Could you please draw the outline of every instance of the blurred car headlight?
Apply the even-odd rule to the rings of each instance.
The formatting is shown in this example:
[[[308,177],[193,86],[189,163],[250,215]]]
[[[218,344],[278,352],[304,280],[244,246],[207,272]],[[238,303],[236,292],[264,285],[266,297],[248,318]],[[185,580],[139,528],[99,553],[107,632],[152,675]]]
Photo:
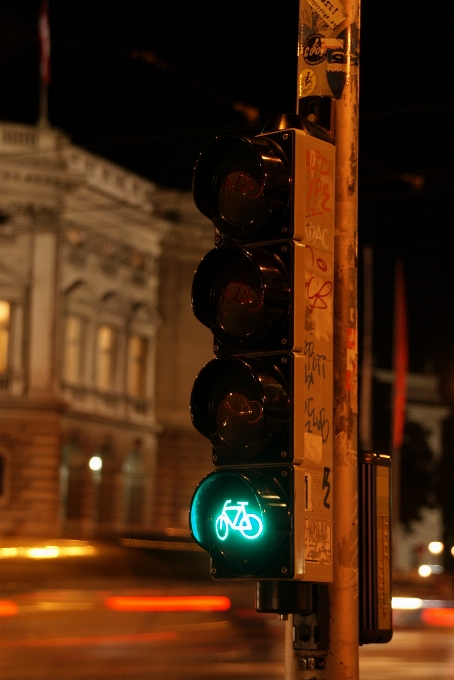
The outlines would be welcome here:
[[[423,604],[423,600],[419,598],[399,597],[392,597],[392,609],[409,610],[414,610],[422,608]]]

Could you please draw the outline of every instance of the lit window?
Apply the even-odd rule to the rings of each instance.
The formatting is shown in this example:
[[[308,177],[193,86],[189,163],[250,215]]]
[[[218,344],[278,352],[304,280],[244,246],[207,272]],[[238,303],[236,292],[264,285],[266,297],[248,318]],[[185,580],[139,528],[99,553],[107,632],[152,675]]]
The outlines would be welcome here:
[[[114,385],[114,380],[116,364],[115,360],[116,346],[116,334],[114,329],[108,326],[100,326],[98,330],[97,347],[97,387],[104,390],[112,389]]]
[[[0,301],[0,374],[6,374],[8,371],[8,353],[9,339],[10,317],[10,303],[6,301]]]
[[[145,338],[135,335],[129,337],[128,348],[128,380],[127,391],[130,396],[142,399],[145,395],[146,377],[146,364],[147,342]]]
[[[64,378],[70,382],[77,382],[81,379],[82,359],[82,320],[78,317],[74,316],[70,316],[66,319],[65,336],[65,351]]]

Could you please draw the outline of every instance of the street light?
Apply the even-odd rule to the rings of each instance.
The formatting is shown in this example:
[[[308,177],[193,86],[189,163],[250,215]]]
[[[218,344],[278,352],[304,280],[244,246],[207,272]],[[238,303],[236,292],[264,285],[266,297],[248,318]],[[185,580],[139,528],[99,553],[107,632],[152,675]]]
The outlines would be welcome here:
[[[90,469],[94,472],[98,472],[101,471],[102,467],[102,459],[100,456],[94,455],[96,456],[92,456],[88,464]]]
[[[431,575],[432,571],[431,567],[428,565],[424,565],[426,564],[419,566],[418,572],[421,577],[425,578]]]
[[[431,553],[437,555],[442,553],[444,549],[444,546],[442,542],[438,541],[433,541],[429,543],[428,548]]]

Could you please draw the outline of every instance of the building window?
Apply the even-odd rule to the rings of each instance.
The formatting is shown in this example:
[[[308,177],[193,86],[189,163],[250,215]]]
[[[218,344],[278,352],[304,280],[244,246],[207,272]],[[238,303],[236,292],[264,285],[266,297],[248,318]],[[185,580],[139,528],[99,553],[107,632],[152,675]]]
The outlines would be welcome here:
[[[4,375],[8,373],[8,353],[9,347],[10,325],[11,304],[6,301],[0,301],[0,375]]]
[[[82,370],[83,326],[81,318],[76,316],[68,316],[66,320],[65,335],[65,349],[64,378],[69,382],[80,382]]]
[[[97,364],[96,383],[98,388],[104,390],[109,390],[113,388],[115,383],[116,355],[116,333],[114,329],[109,326],[104,325],[99,327],[97,339]]]
[[[129,396],[137,398],[144,398],[146,395],[146,386],[147,342],[145,338],[135,335],[129,336],[128,347],[128,360],[127,391]]]

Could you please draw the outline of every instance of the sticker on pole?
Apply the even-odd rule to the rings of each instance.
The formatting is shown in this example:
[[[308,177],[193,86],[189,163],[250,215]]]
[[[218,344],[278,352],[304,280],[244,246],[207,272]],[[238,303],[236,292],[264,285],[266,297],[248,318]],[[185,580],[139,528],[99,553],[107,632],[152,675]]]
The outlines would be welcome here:
[[[312,65],[317,65],[326,59],[327,54],[327,50],[323,44],[324,37],[319,34],[312,34],[305,42],[303,49],[303,57],[306,63]]]
[[[333,29],[337,27],[346,17],[344,8],[340,0],[307,0],[309,4],[316,13],[325,20],[325,22]]]
[[[316,86],[317,82],[316,75],[313,70],[309,69],[304,69],[299,76],[299,97],[305,97],[310,95],[314,90]]]

